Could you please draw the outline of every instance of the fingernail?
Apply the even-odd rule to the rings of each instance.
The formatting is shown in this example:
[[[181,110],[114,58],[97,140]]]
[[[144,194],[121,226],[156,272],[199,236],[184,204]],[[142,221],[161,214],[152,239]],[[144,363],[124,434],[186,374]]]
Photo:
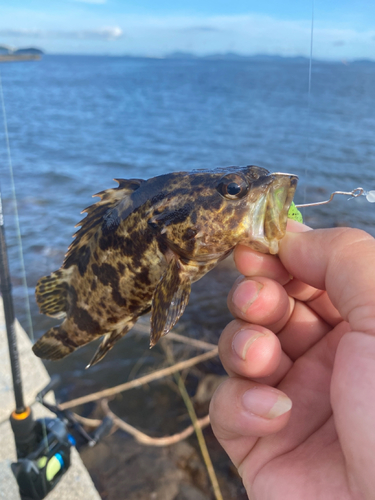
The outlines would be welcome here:
[[[292,402],[286,395],[274,390],[267,388],[268,389],[255,387],[244,393],[242,399],[245,409],[258,416],[268,419],[273,419],[289,411],[292,406]]]
[[[264,334],[256,331],[246,329],[238,331],[233,339],[232,346],[234,351],[242,360],[246,360],[246,355],[248,350],[255,340],[256,340],[260,337],[264,337]]]
[[[238,285],[233,295],[232,300],[235,306],[239,309],[244,313],[246,313],[248,309],[253,303],[257,298],[259,294],[261,289],[263,288],[263,284],[252,280],[245,280]]]

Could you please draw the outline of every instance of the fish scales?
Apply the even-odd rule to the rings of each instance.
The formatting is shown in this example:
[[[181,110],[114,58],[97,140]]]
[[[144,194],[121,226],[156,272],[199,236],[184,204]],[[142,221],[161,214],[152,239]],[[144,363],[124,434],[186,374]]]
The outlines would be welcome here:
[[[116,179],[118,186],[98,193],[100,201],[84,210],[87,215],[81,222],[60,269],[39,280],[36,287],[36,300],[42,313],[63,319],[61,325],[50,329],[33,346],[34,353],[43,358],[56,360],[64,357],[79,347],[99,337],[104,337],[90,364],[97,363],[134,325],[140,316],[151,311],[150,345],[154,345],[162,335],[166,335],[182,315],[189,299],[191,285],[212,269],[240,243],[262,252],[277,254],[279,241],[285,234],[288,211],[297,185],[297,177],[291,174],[271,173],[261,167],[247,166],[201,171],[171,173],[149,179]]]

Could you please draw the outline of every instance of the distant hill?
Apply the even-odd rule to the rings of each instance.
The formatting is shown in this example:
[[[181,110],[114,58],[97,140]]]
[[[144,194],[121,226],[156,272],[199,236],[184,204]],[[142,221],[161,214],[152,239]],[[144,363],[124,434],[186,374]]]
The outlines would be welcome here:
[[[194,59],[217,60],[244,60],[265,61],[269,62],[276,61],[283,61],[304,62],[309,61],[309,58],[302,56],[291,56],[269,55],[265,54],[249,55],[243,55],[232,52],[211,54],[203,56],[199,56],[186,52],[182,52],[178,51],[166,55],[165,58],[170,59]]]
[[[42,55],[45,53],[41,50],[33,47],[29,47],[27,48],[23,48],[17,49],[12,52],[12,54],[33,54]]]
[[[32,47],[23,48],[17,49],[13,47],[5,45],[0,45],[0,63],[6,62],[25,61],[29,61],[40,60],[42,55],[45,53],[42,50]]]
[[[0,54],[9,54],[7,55],[24,54],[43,55],[44,53],[42,50],[34,47],[30,47],[15,49],[17,48],[8,45],[2,44],[0,44]]]
[[[177,52],[170,53],[165,56],[166,59],[196,59],[200,57],[190,53],[179,51],[175,51]]]
[[[11,46],[3,44],[0,44],[0,51],[3,52],[8,52],[13,50],[13,48]]]
[[[350,61],[350,63],[355,64],[375,64],[375,60],[367,59],[358,59],[356,60]]]
[[[301,56],[287,56],[263,54],[249,55],[243,55],[231,52],[212,54],[203,56],[199,56],[186,52],[172,52],[164,57],[168,59],[174,59],[187,60],[192,59],[215,60],[238,61],[276,62],[286,62],[309,63],[310,59],[309,57]],[[359,59],[357,60],[347,61],[348,64],[356,63],[357,64],[375,64],[375,60],[367,59]],[[334,61],[328,61],[313,59],[313,62],[336,62]],[[343,62],[338,60],[337,63]]]

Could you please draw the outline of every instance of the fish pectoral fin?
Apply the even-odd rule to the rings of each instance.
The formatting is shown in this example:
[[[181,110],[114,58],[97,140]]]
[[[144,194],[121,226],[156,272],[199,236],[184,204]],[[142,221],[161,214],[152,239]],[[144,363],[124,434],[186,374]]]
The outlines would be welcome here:
[[[79,345],[69,337],[69,335],[62,325],[54,327],[49,330],[33,345],[32,349],[35,355],[41,358],[51,360],[58,360],[63,358],[73,352]]]
[[[151,324],[150,343],[150,347],[153,347],[161,337],[167,334],[177,322],[182,315],[188,302],[191,289],[191,281],[182,264],[178,259],[172,258],[168,265],[166,270],[158,284],[155,290],[152,301]]]
[[[169,226],[180,222],[186,219],[187,214],[193,209],[185,207],[175,209],[170,207],[166,202],[165,205],[158,205],[157,210],[148,221],[148,224],[155,229],[163,229]],[[188,229],[190,235],[188,235],[188,239],[194,238],[198,231],[193,227]]]
[[[36,300],[41,313],[54,317],[62,318],[67,309],[67,283],[64,270],[61,269],[52,273],[48,276],[42,277],[37,283],[35,292],[36,296]]]
[[[86,369],[102,360],[109,350],[111,350],[117,341],[121,339],[134,325],[136,321],[130,321],[123,330],[119,332],[117,331],[113,331],[105,335],[103,339],[93,357],[89,363],[86,367]]]

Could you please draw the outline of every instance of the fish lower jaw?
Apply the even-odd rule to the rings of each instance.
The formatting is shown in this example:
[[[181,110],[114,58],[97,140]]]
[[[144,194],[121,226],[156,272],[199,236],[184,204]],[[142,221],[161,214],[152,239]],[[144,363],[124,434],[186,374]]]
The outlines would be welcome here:
[[[273,239],[269,241],[269,253],[273,255],[277,254],[279,250],[279,240],[275,239]]]
[[[251,241],[239,242],[242,244],[254,250],[259,252],[268,254],[268,253],[273,255],[278,253],[279,249],[279,241],[275,238],[270,240],[265,237],[261,238],[255,239]]]

